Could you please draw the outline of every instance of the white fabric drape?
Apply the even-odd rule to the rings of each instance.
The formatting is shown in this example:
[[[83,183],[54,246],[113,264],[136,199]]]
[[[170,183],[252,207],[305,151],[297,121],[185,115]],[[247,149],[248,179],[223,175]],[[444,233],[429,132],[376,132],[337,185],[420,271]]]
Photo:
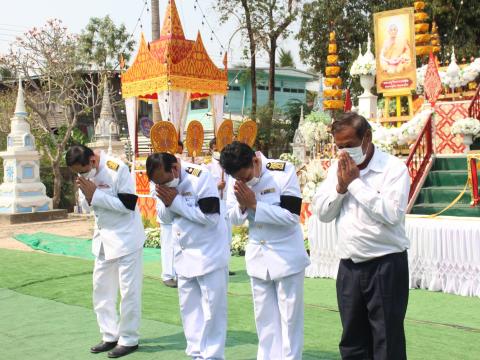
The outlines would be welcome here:
[[[410,287],[439,291],[465,296],[475,296],[480,297],[480,220],[473,219],[441,217],[432,219],[407,216],[406,223],[406,232],[411,244],[409,252]],[[339,259],[336,253],[336,236],[335,222],[323,223],[315,216],[311,216],[308,221],[308,233],[310,248],[311,264],[306,270],[306,277],[320,277],[335,278],[337,273]]]
[[[128,132],[130,140],[132,155],[132,169],[131,173],[135,184],[135,173],[133,169],[135,169],[135,152],[137,140],[136,131],[137,116],[138,112],[137,113],[138,102],[136,97],[131,97],[126,99],[125,98],[125,103],[127,120]]]
[[[182,91],[162,91],[157,94],[158,96],[159,106],[163,121],[169,120],[173,123],[179,134],[179,140],[183,140],[183,135],[185,127],[186,119],[188,112],[188,106],[190,102],[190,97],[191,93]]]
[[[132,151],[134,151],[135,147],[136,139],[135,133],[136,129],[137,115],[137,100],[134,96],[129,98],[125,99],[126,114],[127,120],[128,130],[130,141],[132,147]]]
[[[212,107],[212,114],[214,130],[214,134],[216,135],[216,133],[223,120],[224,112],[224,95],[219,94],[215,94],[210,96],[210,99]]]
[[[442,219],[408,218],[406,225],[407,236],[411,239],[411,248],[409,252],[410,278],[410,286],[424,288],[434,291],[440,291],[465,296],[480,296],[480,221],[475,219],[470,220],[449,218]]]

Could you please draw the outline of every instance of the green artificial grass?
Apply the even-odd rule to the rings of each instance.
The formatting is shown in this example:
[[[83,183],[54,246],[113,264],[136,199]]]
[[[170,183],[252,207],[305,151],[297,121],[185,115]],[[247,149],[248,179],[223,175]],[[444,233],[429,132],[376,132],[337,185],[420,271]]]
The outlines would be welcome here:
[[[63,256],[7,250],[0,250],[0,288],[9,289],[0,291],[0,343],[2,347],[1,359],[88,359],[96,357],[88,353],[88,347],[100,339],[91,303],[91,291],[92,261]],[[411,293],[406,324],[408,359],[477,359],[480,352],[480,299],[457,296],[414,289]],[[132,359],[185,359],[184,350],[185,344],[180,321],[177,292],[160,284],[160,263],[148,262],[145,266],[141,347],[143,351],[128,357]],[[341,330],[335,295],[335,281],[326,279],[305,279],[305,342],[304,359],[339,359],[338,346]],[[230,278],[229,291],[229,322],[226,359],[255,359],[257,339],[255,329],[249,279],[245,272],[244,258],[233,257],[230,268],[238,274]]]
[[[34,249],[53,254],[70,256],[85,259],[93,260],[94,256],[92,253],[92,240],[74,237],[61,236],[47,233],[37,232],[39,233],[27,234],[19,234],[14,236],[15,239]],[[156,248],[144,248],[144,262],[160,262],[160,249]]]

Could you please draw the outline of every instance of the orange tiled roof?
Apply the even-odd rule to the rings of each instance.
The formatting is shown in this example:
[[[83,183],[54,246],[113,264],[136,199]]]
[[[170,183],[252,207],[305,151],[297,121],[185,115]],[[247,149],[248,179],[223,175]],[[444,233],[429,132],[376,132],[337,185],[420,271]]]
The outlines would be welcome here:
[[[132,65],[122,76],[122,93],[124,98],[131,97],[139,97],[151,95],[155,96],[158,91],[170,90],[182,90],[194,93],[225,94],[227,90],[227,70],[226,53],[224,61],[225,70],[220,70],[209,57],[199,32],[195,41],[185,39],[182,26],[174,0],[170,0],[165,16],[160,38],[147,45],[144,35],[141,36],[139,49]]]

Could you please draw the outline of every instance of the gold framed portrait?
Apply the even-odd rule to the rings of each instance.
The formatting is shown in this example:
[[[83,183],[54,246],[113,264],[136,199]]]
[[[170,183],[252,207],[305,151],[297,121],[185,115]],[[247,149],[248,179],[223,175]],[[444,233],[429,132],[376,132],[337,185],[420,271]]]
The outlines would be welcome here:
[[[374,28],[377,77],[377,92],[386,94],[397,95],[407,94],[416,89],[416,65],[415,42],[414,7],[374,13]]]

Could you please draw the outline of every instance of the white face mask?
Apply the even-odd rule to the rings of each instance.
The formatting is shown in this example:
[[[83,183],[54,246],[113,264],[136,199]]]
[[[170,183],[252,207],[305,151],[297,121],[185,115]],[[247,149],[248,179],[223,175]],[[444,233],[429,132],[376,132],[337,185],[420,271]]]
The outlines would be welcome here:
[[[174,176],[174,178],[170,181],[164,184],[164,186],[171,188],[175,188],[179,185],[179,181],[180,181],[179,177],[175,177],[175,174],[173,174]]]
[[[175,188],[176,187],[179,185],[179,178],[175,178],[169,182],[164,184],[164,186],[171,188]]]
[[[259,177],[253,177],[252,179],[247,182],[246,183],[247,186],[251,188],[259,183],[260,179]]]
[[[94,178],[97,172],[98,171],[94,168],[92,168],[89,172],[83,173],[79,173],[78,175],[86,179],[90,179]]]
[[[251,188],[256,185],[260,182],[260,178],[256,176],[255,175],[255,171],[257,166],[255,162],[254,161],[253,167],[254,165],[254,174],[253,178],[246,182],[246,185]]]
[[[346,152],[347,152],[354,162],[358,165],[362,164],[365,161],[366,157],[366,152],[364,155],[362,147],[363,145],[363,140],[362,138],[362,143],[361,145],[357,147],[347,148],[341,149]]]

